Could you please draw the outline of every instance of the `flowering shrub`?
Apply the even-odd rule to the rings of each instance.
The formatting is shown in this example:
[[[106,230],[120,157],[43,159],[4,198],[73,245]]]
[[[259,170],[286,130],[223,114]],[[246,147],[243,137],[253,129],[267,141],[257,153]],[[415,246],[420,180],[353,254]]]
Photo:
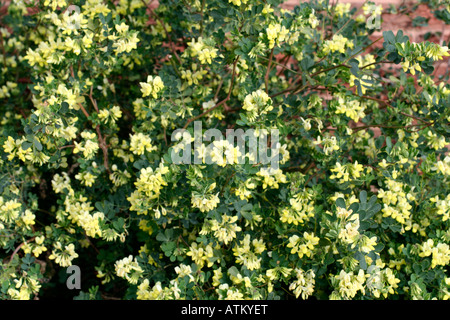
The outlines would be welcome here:
[[[447,74],[439,78],[433,75],[435,63],[450,55],[446,43],[413,42],[401,32],[386,32],[374,40],[374,29],[365,22],[382,8],[367,1],[361,10],[323,0],[300,4],[291,11],[278,8],[281,1],[231,0],[162,0],[157,7],[146,0],[87,1],[45,0],[38,1],[14,0],[0,10],[0,106],[1,110],[0,163],[0,298],[5,299],[30,299],[65,293],[66,267],[80,265],[83,290],[78,298],[169,299],[285,299],[289,297],[327,299],[449,299],[450,279],[446,270],[450,261],[449,126],[450,87]],[[279,169],[254,160],[247,151],[219,139],[210,143],[227,154],[216,154],[203,142],[198,143],[194,126],[199,123],[204,130],[253,129],[256,136],[265,131],[278,130]],[[199,155],[200,162],[175,163],[172,154],[190,150],[188,157]],[[448,22],[449,1],[431,3],[437,15]],[[213,163],[201,161],[207,153]],[[186,148],[191,142],[200,148]]]

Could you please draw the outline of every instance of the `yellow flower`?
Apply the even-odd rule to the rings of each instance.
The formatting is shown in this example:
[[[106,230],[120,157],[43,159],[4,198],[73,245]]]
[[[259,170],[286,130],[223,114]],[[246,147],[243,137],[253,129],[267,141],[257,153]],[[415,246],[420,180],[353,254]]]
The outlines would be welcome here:
[[[80,172],[74,177],[78,180],[82,181],[83,185],[91,187],[94,184],[95,180],[97,177],[89,172]]]
[[[217,206],[220,202],[220,200],[218,196],[219,193],[215,193],[217,194],[213,194],[202,196],[196,194],[192,196],[191,201],[193,207],[200,209],[201,212],[207,212],[212,210],[217,207]]]
[[[331,52],[335,52],[337,51],[341,53],[345,53],[346,48],[353,48],[353,42],[340,34],[335,34],[331,40],[326,40],[324,44],[323,50],[325,54],[329,54]]]
[[[246,4],[248,0],[228,0],[230,4],[231,3],[232,3],[237,6],[241,6],[242,2],[244,4]]]
[[[51,255],[49,257],[50,259],[54,259],[56,263],[63,267],[67,267],[72,265],[72,260],[78,257],[78,255],[75,251],[75,247],[72,243],[63,247],[62,243],[58,241],[54,244],[54,248]]]
[[[125,279],[132,284],[137,284],[138,281],[144,271],[143,270],[139,265],[135,256],[134,260],[132,255],[129,255],[129,256],[120,260],[116,261],[115,265],[115,269],[117,276],[118,276]]]
[[[201,63],[203,64],[208,63],[206,64],[210,64],[212,63],[212,59],[216,58],[217,56],[218,49],[215,48],[209,45],[208,45],[204,42],[202,37],[200,37],[196,40],[197,39],[192,39],[192,41],[188,43],[189,49],[186,53],[187,55],[188,53],[193,57],[198,57]]]
[[[267,37],[269,41],[269,49],[275,48],[274,47],[276,42],[278,46],[279,46],[281,42],[285,41],[289,32],[289,30],[279,24],[270,24],[268,28],[266,28],[266,31]]]
[[[308,270],[306,273],[302,268],[297,268],[293,271],[295,271],[297,279],[289,285],[289,289],[293,291],[297,299],[301,295],[302,299],[307,299],[314,292],[315,278],[315,274],[313,270]]]
[[[35,218],[36,216],[30,211],[32,210],[26,209],[24,213],[21,218],[27,228],[30,226],[35,224]]]
[[[143,97],[151,96],[156,99],[158,95],[159,92],[164,88],[164,84],[161,78],[158,76],[152,77],[154,76],[149,75],[147,79],[147,82],[140,82],[141,88],[141,92],[143,93]]]
[[[195,242],[193,242],[189,248],[189,250],[186,254],[186,255],[191,256],[192,260],[196,263],[199,269],[203,268],[204,264],[206,263],[208,267],[211,267],[214,263],[212,258],[214,257],[213,248],[209,245],[205,246],[201,243],[200,245]]]
[[[136,134],[130,135],[130,151],[137,155],[143,155],[145,151],[150,152],[157,150],[157,147],[152,145],[152,140],[149,136],[142,133],[138,133]]]
[[[292,248],[291,253],[292,254],[298,253],[299,258],[302,258],[305,254],[307,257],[311,257],[315,244],[316,246],[319,242],[319,238],[315,237],[313,233],[309,233],[305,232],[304,231],[303,238],[298,237],[300,236],[294,235],[289,238],[289,242],[287,245],[288,248]]]
[[[234,255],[237,257],[236,260],[237,263],[242,264],[249,270],[256,270],[260,269],[261,265],[261,261],[262,259],[259,255],[266,250],[265,243],[261,240],[254,239],[251,243],[250,241],[251,239],[249,234],[246,234],[244,238],[237,246],[233,248]],[[253,250],[251,249],[253,245]]]

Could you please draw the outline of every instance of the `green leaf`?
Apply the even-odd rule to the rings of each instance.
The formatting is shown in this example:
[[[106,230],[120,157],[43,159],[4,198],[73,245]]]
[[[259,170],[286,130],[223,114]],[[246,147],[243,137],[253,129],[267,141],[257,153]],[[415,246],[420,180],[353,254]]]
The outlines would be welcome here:
[[[247,220],[250,221],[253,219],[253,215],[252,215],[251,211],[248,211],[245,210],[241,211],[242,216]]]
[[[354,213],[358,212],[360,205],[361,204],[354,202],[356,203],[352,203],[349,208],[350,211],[351,209],[353,213]]]
[[[367,211],[366,219],[368,219],[372,218],[375,214],[381,210],[381,205],[377,203],[378,204],[376,204],[369,209]]]
[[[387,136],[389,137],[386,137],[386,151],[389,153],[392,148],[392,142],[391,137]]]
[[[384,31],[383,34],[384,40],[388,43],[394,44],[396,42],[395,39],[394,33],[391,31]]]
[[[69,105],[68,103],[64,101],[64,102],[61,103],[61,108],[60,106],[59,112],[64,114],[65,113],[69,110]]]
[[[405,35],[404,35],[402,30],[399,30],[397,33],[396,37],[395,38],[395,42],[398,43],[403,43],[408,41],[409,39],[409,37]]]
[[[230,276],[237,277],[239,273],[238,269],[234,266],[233,266],[228,269],[228,273]]]
[[[35,138],[33,140],[33,144],[38,151],[42,151],[43,147],[41,143]]]
[[[171,229],[166,229],[164,233],[160,232],[156,237],[157,240],[162,242],[166,242],[171,240],[173,236],[173,230]]]
[[[359,262],[361,269],[366,270],[367,268],[367,264],[365,259],[365,255],[364,254],[360,252],[356,252],[355,257]]]
[[[360,202],[362,203],[366,203],[367,199],[367,192],[364,190],[360,192]]]
[[[28,141],[24,141],[21,146],[23,150],[27,150],[28,149],[33,145],[33,143]]]
[[[379,136],[375,141],[375,146],[378,150],[382,148],[383,144],[384,144],[385,138],[383,135]]]
[[[304,71],[308,71],[314,64],[314,60],[311,58],[307,56],[305,57],[304,57],[300,63],[300,65]]]
[[[339,208],[344,208],[345,210],[346,206],[345,201],[343,198],[338,198],[336,201],[336,206],[341,207]]]

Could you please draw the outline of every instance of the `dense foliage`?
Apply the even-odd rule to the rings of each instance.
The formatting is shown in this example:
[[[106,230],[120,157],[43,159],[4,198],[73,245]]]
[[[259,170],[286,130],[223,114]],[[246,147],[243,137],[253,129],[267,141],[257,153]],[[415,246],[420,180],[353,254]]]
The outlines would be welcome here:
[[[450,159],[448,155],[450,89],[447,73],[439,77],[433,74],[436,64],[449,55],[447,43],[413,42],[401,31],[384,33],[374,39],[375,26],[367,20],[381,14],[381,7],[367,1],[359,11],[344,3],[313,0],[290,11],[279,8],[280,0],[161,0],[157,6],[146,0],[122,0],[116,1],[14,0],[0,8],[0,157],[0,298],[5,299],[28,299],[77,294],[80,299],[277,299],[297,298],[344,299],[449,299]],[[171,154],[187,151],[173,132],[183,128],[194,137],[194,123],[206,129],[254,129],[256,135],[275,129],[279,130],[279,169],[257,162],[235,160],[246,151],[228,143],[215,143],[225,154],[212,156],[213,163],[174,163]],[[66,289],[67,266],[80,265],[82,292]],[[427,3],[438,18],[450,24],[450,1],[421,1]],[[209,144],[206,139],[190,151],[202,160]]]

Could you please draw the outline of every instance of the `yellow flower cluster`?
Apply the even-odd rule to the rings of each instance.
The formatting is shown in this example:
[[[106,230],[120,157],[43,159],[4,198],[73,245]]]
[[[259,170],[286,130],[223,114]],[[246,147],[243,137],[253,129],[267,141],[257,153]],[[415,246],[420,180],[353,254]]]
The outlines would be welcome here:
[[[325,133],[323,137],[319,136],[317,137],[316,141],[313,142],[314,145],[322,145],[324,153],[327,155],[331,154],[334,150],[335,151],[339,150],[339,148],[337,140],[335,136],[331,136],[327,133]]]
[[[354,194],[344,194],[339,192],[335,192],[335,193],[333,196],[329,197],[329,201],[334,204],[338,198],[343,198],[345,201],[346,207],[348,207],[353,203],[358,203],[359,201]],[[339,211],[341,209],[338,209],[338,213]],[[347,210],[343,211],[346,212],[347,212]],[[349,211],[350,213],[353,211]]]
[[[33,160],[33,154],[31,148],[29,148],[25,150],[22,148],[22,143],[26,141],[26,140],[25,136],[20,139],[15,139],[10,136],[8,136],[7,140],[4,142],[3,147],[4,151],[9,154],[7,158],[10,162],[11,161],[16,157],[17,157],[24,162],[28,160],[34,161]],[[41,153],[44,157],[44,162],[48,161],[49,157],[44,155],[45,154]]]
[[[123,185],[127,183],[131,177],[131,174],[126,170],[122,171],[117,168],[117,165],[113,164],[111,167],[112,172],[109,176],[110,180],[113,182],[114,186],[118,187]]]
[[[160,281],[156,282],[154,286],[150,290],[150,284],[148,279],[146,279],[138,286],[137,295],[137,300],[169,300],[180,299],[181,295],[181,291],[178,287],[178,282],[175,280],[171,280],[169,286],[163,288]]]
[[[158,96],[158,93],[164,88],[164,84],[161,78],[158,76],[153,77],[152,75],[149,75],[146,82],[140,82],[141,90],[143,97],[152,96],[155,100]]]
[[[337,3],[334,7],[334,14],[341,17],[350,12],[351,6],[351,4],[349,3]],[[331,6],[332,6],[331,2],[330,5]]]
[[[361,119],[365,117],[364,108],[364,106],[357,100],[349,100],[345,99],[341,96],[339,96],[338,101],[338,105],[336,109],[336,114],[344,114],[355,122],[357,122]],[[352,79],[350,79],[350,85],[352,86],[354,85]],[[363,93],[364,95],[364,91],[363,89]]]
[[[355,86],[355,80],[359,80],[360,84],[361,84],[360,88],[363,95],[366,94],[367,88],[372,86],[371,80],[369,76],[365,74],[358,78],[351,74],[349,80],[349,84],[351,87]],[[359,111],[358,112],[358,115],[354,115],[353,118],[354,116],[353,120],[356,122],[360,120],[359,119],[364,117],[365,115],[362,109],[360,110],[358,110],[360,107],[359,102],[357,103],[353,101],[351,103],[359,106],[355,109]],[[350,111],[350,114],[354,114],[354,111]]]
[[[214,263],[214,256],[213,247],[209,244],[205,246],[202,242],[200,245],[195,242],[193,242],[189,248],[189,250],[186,254],[186,255],[191,257],[193,261],[197,264],[198,268],[199,269],[203,268],[204,265],[207,264],[207,267],[211,267]]]
[[[123,22],[119,25],[115,25],[115,28],[118,33],[109,34],[108,39],[114,41],[113,47],[115,48],[115,54],[117,55],[124,52],[130,53],[133,50],[137,48],[137,44],[140,40],[138,37],[138,32],[129,32],[129,26]]]
[[[12,95],[10,94],[16,92],[16,90],[13,90],[18,87],[17,83],[11,82],[12,81],[8,81],[5,83],[7,84],[0,87],[0,99],[7,98],[8,98]]]
[[[199,149],[195,150],[197,155],[202,161],[202,163],[216,164],[219,166],[224,167],[227,165],[239,164],[241,160],[242,154],[239,149],[239,146],[235,146],[227,140],[222,139],[220,140],[215,140],[208,146],[201,144]],[[182,148],[182,146],[179,147]]]
[[[93,185],[97,176],[96,176],[91,173],[87,171],[85,172],[80,172],[77,174],[75,176],[76,179],[81,181],[85,186],[89,186],[89,187]]]
[[[300,236],[294,235],[289,238],[289,242],[287,245],[288,248],[292,248],[291,250],[291,254],[293,254],[297,253],[299,257],[300,258],[301,258],[305,255],[307,257],[311,257],[312,254],[315,246],[319,243],[319,238],[315,237],[313,233],[309,233],[305,232],[304,233],[302,238],[298,237]]]
[[[376,264],[369,266],[366,274],[361,268],[356,275],[353,271],[347,272],[343,270],[337,275],[331,278],[331,281],[335,289],[330,296],[330,300],[350,299],[354,298],[358,292],[365,294],[367,289],[374,297],[378,298],[382,295],[386,298],[390,294],[394,294],[400,280],[396,278],[393,272],[390,268],[384,268],[385,264],[378,259]]]
[[[101,119],[103,123],[107,124],[110,122],[113,124],[122,116],[122,112],[119,106],[113,106],[110,110],[106,109],[101,109],[98,115],[99,119]]]
[[[200,37],[196,40],[194,37],[191,42],[188,43],[188,51],[191,57],[198,57],[198,60],[199,58],[201,64],[211,64],[213,59],[217,57],[217,55],[218,49],[214,48],[213,46],[209,45],[204,41],[202,37]]]
[[[3,197],[0,196],[0,221],[7,223],[15,222],[18,217],[19,217],[22,205],[21,203],[16,200],[18,199],[9,200],[5,202],[4,201]]]
[[[150,152],[157,150],[157,147],[152,145],[152,140],[149,136],[140,132],[135,134],[130,134],[130,151],[137,155],[143,155],[145,151]]]
[[[189,282],[194,282],[195,280],[192,274],[193,273],[192,269],[189,265],[181,264],[180,265],[175,267],[174,269],[177,275],[177,279],[179,278],[183,278],[186,276],[190,277],[189,278]]]
[[[200,80],[202,80],[204,76],[208,73],[208,71],[202,68],[198,70],[197,64],[193,63],[191,66],[193,70],[182,70],[181,73],[181,78],[187,81],[188,85],[190,86],[193,84],[198,84]]]
[[[192,207],[200,209],[201,212],[208,212],[212,210],[217,207],[217,206],[220,202],[220,200],[218,196],[218,193],[214,194],[200,195],[197,193],[193,193],[191,199]]]
[[[31,226],[35,224],[35,220],[36,216],[33,214],[31,210],[28,209],[27,208],[21,216],[21,221],[17,223],[20,224],[22,224],[23,223],[26,229],[31,229]]]
[[[65,208],[63,214],[57,216],[58,220],[64,219],[67,214],[71,220],[71,222],[76,224],[82,228],[86,233],[87,236],[95,238],[98,237],[103,237],[107,236],[101,226],[105,217],[104,213],[100,212],[90,213],[94,208],[87,200],[87,198],[80,195],[76,196],[74,191],[71,186],[70,181],[70,177],[63,171],[62,176],[56,173],[52,180],[52,186],[55,193],[63,193],[66,189],[68,193],[64,201]]]
[[[450,56],[447,46],[440,46],[439,44],[426,42],[427,43],[412,43],[408,41],[399,44],[402,50],[399,50],[399,55],[404,57],[404,61],[400,63],[402,67],[404,72],[408,71],[413,75],[415,75],[416,71],[422,71],[421,67],[419,63],[425,60],[427,57],[435,61],[442,60],[444,56]],[[405,47],[409,47],[410,51],[409,55],[406,57],[404,53]]]
[[[246,289],[247,288],[251,288],[252,286],[251,280],[248,276],[244,276],[244,278],[241,273],[238,273],[235,275],[229,272],[228,272],[230,279],[233,283],[234,285],[238,286],[243,283]]]
[[[238,288],[234,287],[230,287],[229,284],[225,283],[219,286],[216,290],[219,296],[220,301],[221,300],[242,300],[244,299],[244,295],[240,292]]]
[[[412,206],[409,202],[413,202],[416,198],[411,192],[407,193],[404,192],[404,183],[400,182],[390,179],[386,180],[387,191],[380,189],[377,196],[383,201],[383,217],[391,217],[400,223],[405,224],[410,218]]]
[[[382,14],[383,9],[382,5],[378,5],[369,3],[364,3],[364,6],[363,4],[362,8],[365,15],[371,14],[369,15],[374,15],[378,16]]]
[[[335,275],[331,280],[337,290],[333,291],[330,296],[330,300],[350,299],[354,298],[358,291],[362,292],[364,295],[365,291],[364,285],[366,278],[364,272],[361,268],[356,275],[353,271],[347,273],[343,270],[340,271],[339,275]]]
[[[237,216],[230,216],[226,214],[222,214],[220,223],[217,219],[205,220],[202,230],[199,234],[205,235],[212,231],[214,235],[218,240],[226,245],[230,242],[236,237],[236,233],[242,230],[241,227],[237,226],[236,222],[238,218]]]
[[[115,262],[115,271],[117,275],[118,276],[125,279],[132,284],[136,284],[143,273],[143,269],[140,266],[135,257],[134,256],[134,260],[132,255],[129,255],[129,256]]]
[[[336,162],[336,164],[334,168],[330,169],[334,174],[330,175],[330,179],[340,179],[338,183],[343,183],[360,178],[361,174],[364,170],[363,166],[356,161],[353,163],[349,163],[342,165],[338,162]]]
[[[153,199],[158,198],[161,191],[164,186],[167,186],[167,183],[164,178],[164,175],[169,172],[169,168],[165,166],[162,162],[156,170],[154,170],[150,167],[146,168],[142,168],[140,172],[140,176],[135,183],[137,190],[127,199],[132,203],[131,210],[135,210],[138,208],[139,201],[142,197],[146,197],[148,199]],[[137,210],[139,214],[146,214],[147,210],[140,212],[140,210]]]
[[[441,173],[445,176],[450,176],[450,156],[447,156],[442,160],[437,161],[436,166],[432,168],[431,169]]]
[[[436,203],[436,213],[441,216],[442,216],[442,221],[446,221],[450,219],[450,194],[448,194],[445,198],[441,200],[438,195],[429,200]]]
[[[247,4],[248,0],[228,0],[229,3],[232,3],[237,6],[241,6],[242,2],[243,4]]]
[[[375,65],[374,64],[376,61],[375,56],[371,54],[367,54],[363,56],[358,56],[357,55],[356,60],[358,60],[358,64],[360,68],[364,68],[368,70],[373,69],[375,69]]]
[[[72,265],[72,260],[78,257],[78,255],[75,251],[75,247],[73,243],[63,246],[60,241],[58,241],[54,244],[52,252],[49,258],[53,260],[62,267],[67,267]]]
[[[99,149],[99,145],[97,141],[96,142],[97,138],[96,134],[88,131],[82,131],[81,136],[84,140],[79,143],[76,141],[74,141],[75,148],[73,149],[73,153],[75,153],[82,152],[85,159],[88,160],[94,157]]]
[[[396,278],[393,272],[390,268],[380,269],[380,268],[384,267],[384,263],[381,262],[381,260],[377,260],[377,265],[371,265],[367,270],[366,279],[366,285],[367,289],[371,292],[374,297],[379,298],[382,294],[386,299],[389,294],[395,294],[395,289],[398,288],[398,283],[401,281],[397,278]]]
[[[289,284],[289,289],[292,290],[297,299],[301,295],[302,299],[306,300],[314,292],[315,280],[315,274],[313,270],[309,270],[305,272],[302,268],[297,268],[293,271],[295,271],[297,279]]]
[[[119,14],[125,15],[128,13],[132,14],[135,10],[141,8],[145,6],[145,3],[139,0],[120,0],[114,5],[116,5],[116,9]]]
[[[428,141],[428,145],[434,149],[437,150],[441,149],[448,145],[449,143],[445,138],[444,136],[439,136],[435,133],[430,130],[429,130],[426,137]]]
[[[425,55],[435,61],[441,60],[446,56],[450,56],[449,49],[447,46],[440,46],[439,44],[435,43],[431,43],[427,48]]]
[[[104,218],[104,214],[101,212],[96,212],[93,214],[89,213],[95,208],[92,207],[90,202],[87,202],[87,198],[82,196],[76,197],[73,194],[69,193],[64,202],[65,206],[65,213],[68,213],[72,223],[75,223],[84,229],[87,235],[94,238],[98,236],[101,238],[103,234],[100,225]]]
[[[256,188],[256,185],[253,179],[249,178],[243,183],[239,184],[239,185],[234,191],[236,196],[237,196],[242,200],[247,200],[252,197],[252,190]]]
[[[69,191],[73,192],[73,188],[72,190],[70,183],[70,178],[66,172],[62,172],[62,176],[58,173],[53,176],[52,182],[52,186],[55,193],[61,193],[66,189]]]
[[[323,47],[323,53],[327,55],[327,54],[335,52],[345,53],[345,50],[348,48],[352,49],[354,46],[353,42],[340,34],[334,34],[331,40],[326,40]]]
[[[389,261],[389,268],[393,269],[400,270],[403,265],[406,265],[406,261],[403,257],[403,250],[405,246],[402,244],[398,246],[397,251],[396,249],[392,247],[388,249],[388,254],[392,257]]]
[[[304,189],[302,192],[296,194],[291,198],[289,200],[291,207],[280,208],[280,221],[290,224],[298,225],[302,225],[311,218],[314,217],[315,210],[314,208],[313,193],[309,190]]]
[[[34,242],[25,242],[21,249],[23,250],[25,254],[30,253],[31,253],[36,257],[38,257],[42,252],[47,251],[47,249],[43,243],[45,239],[46,238],[42,235],[43,236],[36,236]]]
[[[24,271],[23,271],[19,279],[14,279],[14,283],[15,283],[14,287],[10,287],[7,292],[11,297],[11,299],[16,300],[30,300],[32,295],[38,293],[41,286],[40,280],[36,278],[36,275],[31,274],[31,275]]]
[[[421,251],[419,253],[419,257],[425,257],[432,256],[431,268],[435,268],[438,264],[439,265],[445,266],[449,264],[450,260],[450,248],[448,244],[439,242],[435,246],[433,239],[429,239],[423,243],[419,246]]]
[[[273,189],[278,189],[280,183],[287,183],[286,177],[281,169],[277,169],[275,170],[272,168],[264,168],[262,167],[257,173],[256,175],[262,178],[263,184],[263,189],[265,189],[269,187]]]
[[[233,248],[233,252],[236,257],[236,262],[244,265],[247,269],[252,270],[258,270],[261,266],[261,259],[263,258],[257,256],[259,255],[267,249],[262,239],[259,240],[255,239],[251,242],[251,238],[249,234],[246,234],[243,240],[242,240]]]
[[[355,246],[357,241],[359,238],[360,234],[358,230],[360,225],[359,216],[358,214],[353,212],[352,210],[348,210],[337,206],[337,210],[336,214],[340,222],[340,228],[338,236],[338,239],[341,239],[344,243],[348,244],[352,244],[352,246]]]
[[[421,67],[418,62],[412,61],[408,59],[404,59],[406,60],[400,63],[402,67],[404,72],[408,71],[413,75],[415,75],[416,71],[421,72]],[[426,59],[424,57],[420,57],[419,59],[418,57],[418,61],[422,61]]]
[[[146,117],[148,111],[144,108],[148,108],[147,104],[146,106],[143,99],[141,98],[137,98],[137,99],[133,101],[133,111],[136,118],[136,119],[140,120],[144,120]]]
[[[266,114],[272,110],[273,110],[272,101],[266,92],[262,90],[258,90],[246,95],[244,100],[242,109],[247,111],[246,115],[249,121],[253,122],[260,116]]]
[[[266,31],[267,37],[269,41],[269,49],[270,49],[274,48],[275,44],[276,43],[278,47],[282,42],[286,40],[289,33],[289,31],[286,27],[279,24],[279,23],[275,24],[271,23],[267,29],[266,27]]]

